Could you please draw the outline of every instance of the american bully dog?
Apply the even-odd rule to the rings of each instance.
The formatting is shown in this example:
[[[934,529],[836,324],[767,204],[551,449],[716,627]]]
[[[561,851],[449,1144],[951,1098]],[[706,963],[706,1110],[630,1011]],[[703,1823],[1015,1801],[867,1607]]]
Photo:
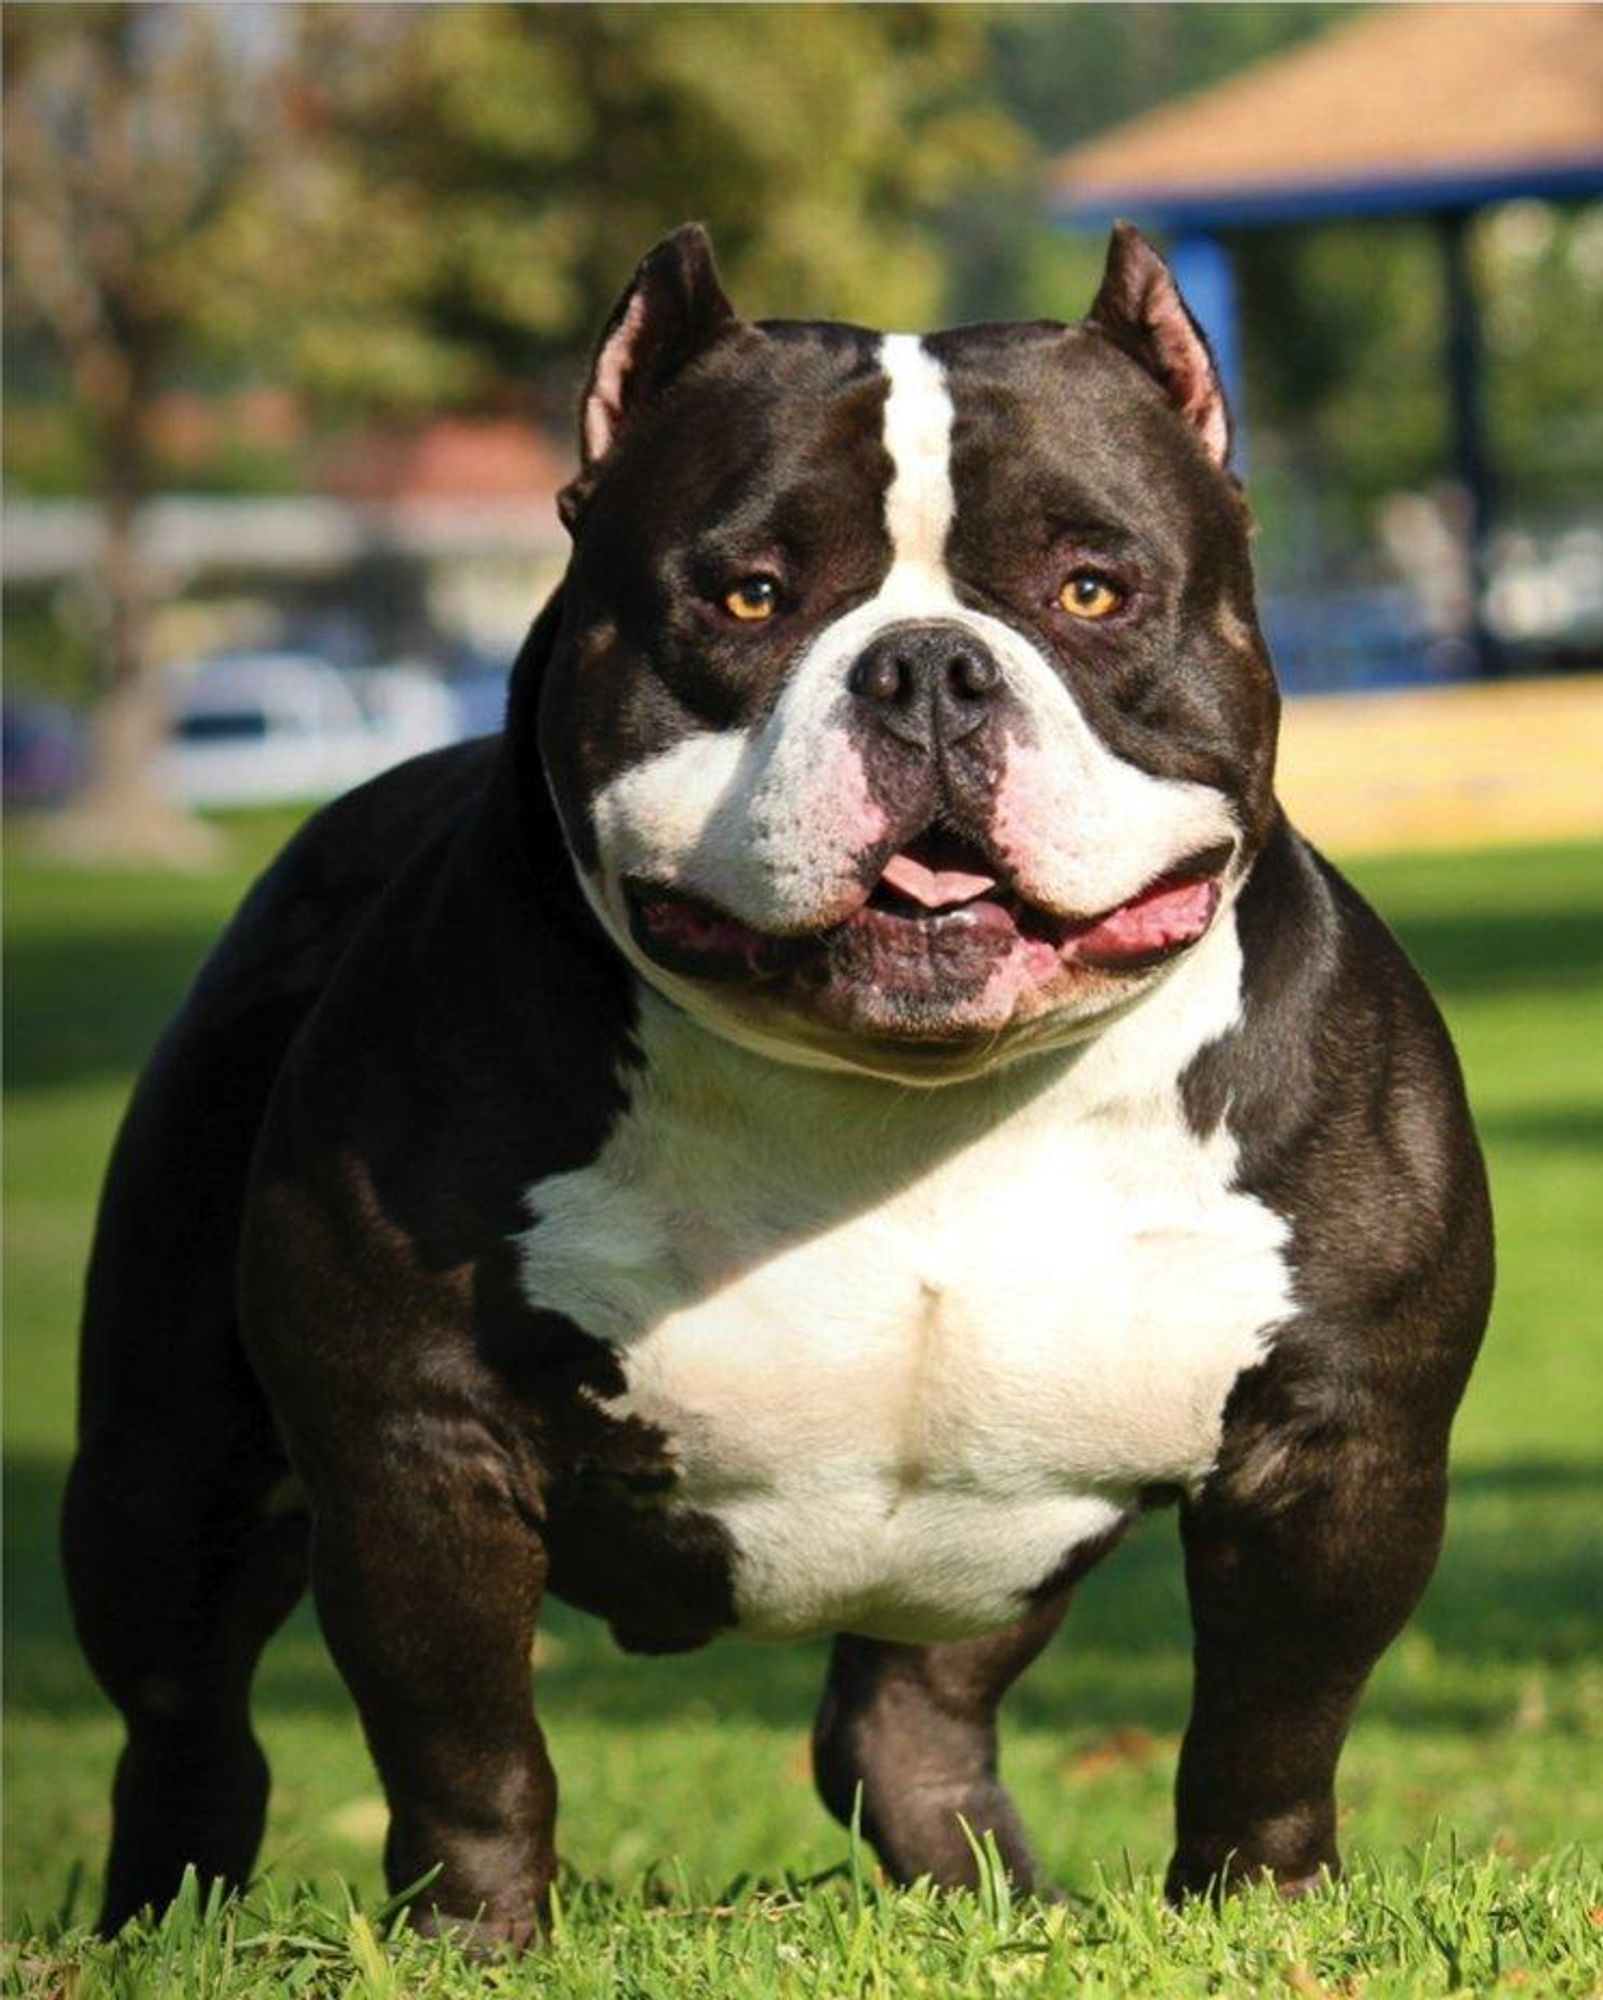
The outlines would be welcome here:
[[[269,1778],[247,1714],[257,1653],[309,1583],[388,1795],[390,1883],[427,1876],[418,1921],[521,1942],[537,1927],[552,1877],[556,1785],[531,1700],[530,1649],[547,1592],[595,1614],[634,1652],[834,1634],[814,1749],[823,1802],[861,1823],[894,1879],[973,1880],[968,1829],[991,1834],[1021,1887],[1034,1865],[996,1764],[997,1703],[1056,1630],[1074,1584],[1148,1508],[1177,1506],[1195,1637],[1195,1697],[1179,1763],[1173,1895],[1264,1875],[1294,1894],[1337,1866],[1333,1773],[1362,1684],[1428,1580],[1442,1531],[1448,1432],[1488,1312],[1490,1237],[1485,1183],[1454,1056],[1434,1005],[1382,922],[1289,825],[1274,796],[1277,690],[1255,617],[1246,514],[1211,356],[1155,251],[1121,226],[1089,317],[911,335],[736,316],[696,227],[649,253],[604,330],[582,405],[580,471],[561,499],[573,558],[516,662],[504,735],[405,764],[314,817],[249,895],[146,1070],[114,1153],[88,1285],[80,1433],[65,1530],[78,1630],[125,1723],[103,1922],[170,1899],[184,1865],[238,1883],[253,1866]]]

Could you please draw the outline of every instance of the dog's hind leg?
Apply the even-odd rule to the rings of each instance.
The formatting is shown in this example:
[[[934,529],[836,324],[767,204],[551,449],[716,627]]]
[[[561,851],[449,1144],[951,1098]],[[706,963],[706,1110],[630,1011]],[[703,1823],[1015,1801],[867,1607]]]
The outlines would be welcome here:
[[[1016,1888],[1035,1887],[1036,1869],[1014,1805],[998,1776],[996,1711],[1004,1692],[1047,1643],[1061,1621],[1069,1597],[1066,1591],[1047,1600],[1011,1627],[970,1640],[918,1646],[840,1635],[834,1642],[830,1670],[813,1737],[814,1774],[820,1796],[837,1819],[849,1824],[861,1786],[861,1824],[889,1873],[904,1883],[927,1873],[942,1886],[973,1886],[979,1873],[965,1825],[976,1839],[990,1834]]]
[[[123,1713],[129,1737],[117,1773],[103,1927],[171,1898],[186,1864],[233,1884],[247,1875],[260,1839],[268,1776],[246,1714],[250,1681],[262,1646],[299,1597],[307,1578],[307,1521],[287,1492],[287,1462],[268,1405],[240,1347],[237,1323],[237,1264],[248,1173],[265,1108],[286,1052],[372,902],[393,878],[399,853],[443,823],[482,785],[488,752],[468,745],[413,761],[319,813],[253,888],[157,1049],[132,1101],[109,1168],[89,1274],[84,1316],[78,1450],[63,1521],[68,1580],[80,1636],[98,1679]]]
[[[78,1630],[91,1667],[124,1718],[127,1735],[113,1789],[113,1826],[100,1923],[109,1933],[146,1905],[160,1910],[171,1900],[186,1866],[236,1887],[248,1877],[260,1840],[268,1790],[267,1763],[249,1725],[249,1687],[260,1650],[303,1592],[307,1573],[306,1516],[296,1505],[268,1415],[252,1383],[226,1399],[210,1381],[190,1386],[179,1409],[125,1411],[116,1419],[87,1426],[68,1486],[63,1526],[66,1567]]]
[[[197,1018],[170,1037],[136,1094],[110,1166],[85,1293],[77,1456],[62,1519],[67,1579],[80,1638],[94,1673],[123,1716],[128,1734],[113,1790],[113,1828],[101,1922],[109,1931],[145,1905],[165,1906],[187,1866],[235,1885],[248,1875],[260,1837],[268,1778],[246,1711],[257,1654],[304,1589],[307,1563],[305,1514],[285,1505],[288,1464],[266,1401],[239,1344],[235,1306],[238,1224],[254,1129],[280,1044],[294,1022],[286,1009],[209,1023],[204,1007],[191,1003]]]

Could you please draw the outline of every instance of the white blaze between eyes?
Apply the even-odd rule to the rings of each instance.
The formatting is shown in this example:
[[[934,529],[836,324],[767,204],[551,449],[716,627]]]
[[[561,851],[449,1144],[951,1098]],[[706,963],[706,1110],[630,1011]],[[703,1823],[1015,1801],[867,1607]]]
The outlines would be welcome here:
[[[883,440],[895,468],[885,501],[885,520],[893,551],[893,567],[880,594],[916,584],[920,572],[945,584],[944,549],[956,510],[949,462],[954,411],[942,368],[915,335],[888,335],[881,346],[880,362],[890,384],[883,416]]]

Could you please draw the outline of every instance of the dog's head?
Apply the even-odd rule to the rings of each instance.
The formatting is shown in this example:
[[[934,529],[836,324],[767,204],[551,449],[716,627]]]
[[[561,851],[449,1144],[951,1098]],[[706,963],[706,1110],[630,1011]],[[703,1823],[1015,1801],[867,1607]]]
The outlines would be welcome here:
[[[742,322],[723,295],[703,232],[684,228],[646,256],[601,340],[582,408],[582,469],[562,500],[575,545],[539,711],[541,755],[582,880],[603,923],[646,979],[720,1031],[779,1056],[933,1080],[1087,1032],[1124,1010],[1208,933],[1269,825],[1277,700],[1253,609],[1245,508],[1227,467],[1227,415],[1211,359],[1162,262],[1134,230],[1119,228],[1088,320],[969,327],[921,338],[829,323]]]

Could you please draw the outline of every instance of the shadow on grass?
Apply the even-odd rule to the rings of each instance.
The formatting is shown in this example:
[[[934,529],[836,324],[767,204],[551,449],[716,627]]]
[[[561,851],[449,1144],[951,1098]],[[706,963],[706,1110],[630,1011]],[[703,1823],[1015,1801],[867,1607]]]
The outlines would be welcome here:
[[[8,1091],[25,1092],[96,1081],[129,1081],[141,1069],[169,1017],[176,1009],[215,936],[217,928],[204,920],[142,930],[133,936],[124,931],[88,932],[20,939],[6,951],[6,1086]]]
[[[1603,1156],[1603,1108],[1585,1104],[1544,1104],[1508,1110],[1478,1111],[1476,1124],[1485,1146],[1581,1154],[1593,1161]]]
[[[1603,1561],[1593,1529],[1603,1497],[1603,1470],[1578,1461],[1532,1461],[1467,1469],[1456,1478],[1448,1550],[1413,1627],[1437,1663],[1468,1668],[1537,1668],[1593,1658],[1602,1635]],[[1156,1514],[1081,1587],[1061,1638],[1010,1700],[1010,1714],[1043,1727],[1136,1725],[1163,1734],[1182,1725],[1189,1681],[1189,1635],[1173,1514]],[[807,1726],[824,1676],[825,1644],[755,1645],[731,1640],[677,1658],[631,1659],[616,1651],[602,1625],[559,1604],[546,1614],[537,1677],[552,1713],[622,1726],[660,1722],[676,1713],[735,1716],[790,1731]],[[6,1645],[10,1699],[15,1708],[64,1717],[104,1711],[72,1638],[55,1546],[62,1468],[57,1462],[21,1458],[7,1465]],[[257,1695],[262,1714],[349,1714],[349,1700],[327,1659],[310,1610],[304,1604],[266,1656]],[[1477,1727],[1506,1705],[1506,1684],[1466,1693],[1463,1674],[1383,1677],[1366,1701],[1366,1713],[1420,1726]]]
[[[1433,989],[1445,997],[1546,985],[1579,985],[1603,977],[1603,928],[1596,911],[1571,907],[1536,907],[1523,910],[1401,915],[1394,922],[1395,931]]]

